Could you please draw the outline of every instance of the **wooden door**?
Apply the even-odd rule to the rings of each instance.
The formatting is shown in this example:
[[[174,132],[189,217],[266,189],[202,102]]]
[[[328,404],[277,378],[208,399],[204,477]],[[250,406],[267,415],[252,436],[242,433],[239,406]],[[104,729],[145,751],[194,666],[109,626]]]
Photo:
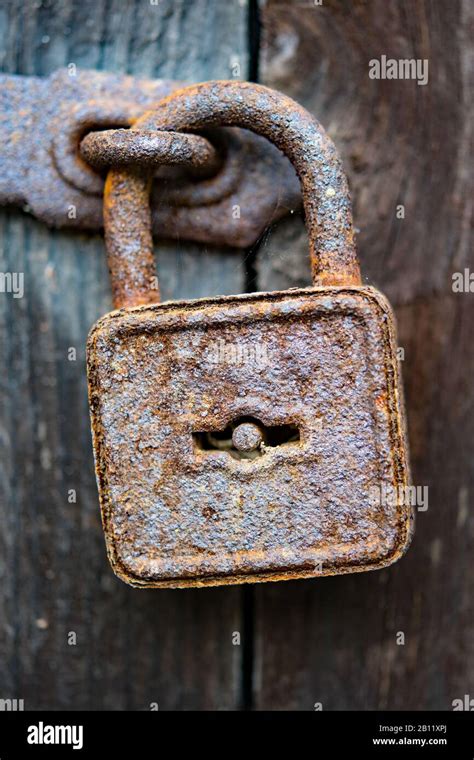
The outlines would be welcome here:
[[[363,274],[389,296],[397,313],[405,383],[414,484],[429,488],[429,509],[418,512],[416,537],[406,557],[386,570],[354,576],[234,588],[174,591],[135,591],[113,577],[105,555],[93,467],[85,382],[84,345],[89,326],[111,307],[102,237],[49,229],[20,209],[0,209],[0,272],[24,272],[25,294],[21,300],[0,294],[1,387],[0,438],[0,647],[0,697],[25,699],[25,709],[148,710],[153,703],[165,710],[295,709],[451,709],[452,700],[474,690],[472,461],[473,415],[473,292],[453,292],[453,274],[472,266],[472,11],[468,1],[406,0],[395,3],[325,0],[321,6],[313,2],[185,0],[53,0],[47,3],[6,1],[2,6],[2,72],[43,76],[67,64],[150,77],[198,81],[235,76],[256,79],[291,95],[319,117],[340,149],[351,184]],[[295,215],[269,230],[251,251],[223,250],[181,243],[156,245],[164,297],[173,298],[281,288],[310,283],[302,217]],[[369,61],[382,57],[429,60],[429,81],[370,79]]]

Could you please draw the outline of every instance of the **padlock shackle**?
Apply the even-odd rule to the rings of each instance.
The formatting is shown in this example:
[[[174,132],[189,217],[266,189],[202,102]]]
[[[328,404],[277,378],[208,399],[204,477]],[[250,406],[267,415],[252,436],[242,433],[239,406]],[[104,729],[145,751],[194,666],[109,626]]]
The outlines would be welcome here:
[[[359,265],[355,247],[351,203],[347,180],[337,150],[321,125],[307,110],[290,98],[267,87],[247,82],[213,81],[190,86],[177,91],[160,101],[157,106],[134,123],[132,129],[175,131],[192,131],[217,126],[229,126],[246,128],[270,140],[290,159],[300,179],[309,240],[312,277],[315,285],[361,285]],[[150,175],[146,177],[136,170],[111,170],[107,178],[104,205],[104,222],[115,307],[159,301],[158,290],[150,291],[150,280],[156,276],[153,255],[149,203]]]

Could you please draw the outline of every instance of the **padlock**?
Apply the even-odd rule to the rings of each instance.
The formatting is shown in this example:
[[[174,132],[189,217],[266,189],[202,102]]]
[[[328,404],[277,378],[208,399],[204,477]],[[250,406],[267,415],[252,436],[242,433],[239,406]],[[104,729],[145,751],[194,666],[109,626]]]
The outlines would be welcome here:
[[[404,411],[394,317],[385,296],[361,282],[353,237],[352,214],[347,182],[336,149],[315,117],[285,95],[251,83],[211,82],[186,88],[164,99],[132,128],[196,132],[211,126],[240,126],[267,137],[291,159],[301,181],[314,286],[283,291],[160,303],[156,284],[148,204],[150,174],[133,168],[115,169],[108,174],[104,209],[106,240],[116,309],[97,321],[88,339],[88,375],[95,462],[108,555],[116,575],[137,587],[186,587],[315,577],[381,568],[397,560],[407,549],[413,529],[413,510],[405,498],[409,477]],[[384,486],[399,496],[384,500]]]

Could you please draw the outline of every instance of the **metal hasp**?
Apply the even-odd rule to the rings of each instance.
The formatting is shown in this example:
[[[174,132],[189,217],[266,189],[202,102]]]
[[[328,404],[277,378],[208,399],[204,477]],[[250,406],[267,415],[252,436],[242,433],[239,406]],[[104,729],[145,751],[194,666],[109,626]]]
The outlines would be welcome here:
[[[117,169],[108,174],[105,198],[105,229],[115,308],[92,328],[88,343],[89,392],[97,477],[108,555],[117,576],[136,587],[184,587],[305,578],[382,568],[399,559],[408,547],[413,527],[413,512],[403,496],[409,481],[404,412],[393,313],[386,299],[372,287],[362,286],[353,238],[352,213],[346,179],[336,149],[318,122],[300,106],[283,95],[255,84],[209,81],[169,96],[134,124],[137,130],[200,130],[217,125],[250,128],[269,139],[291,159],[300,178],[308,230],[313,287],[279,292],[250,294],[159,304],[158,290],[150,291],[149,278],[155,278],[148,202],[151,168]],[[383,499],[384,485],[397,490],[398,499]]]
[[[104,178],[100,172],[86,161],[80,151],[81,138],[97,129],[128,128],[146,110],[184,85],[170,80],[138,80],[133,77],[93,71],[64,69],[58,71],[46,78],[0,75],[0,116],[2,127],[0,146],[0,204],[19,205],[47,224],[56,227],[70,227],[87,230],[99,230],[103,225],[102,206]],[[215,146],[220,159],[208,165],[206,173],[193,171],[195,165],[187,148],[194,135],[183,136],[170,143],[170,136],[155,136],[155,156],[172,144],[162,163],[169,164],[170,152],[183,154],[182,169],[165,170],[158,165],[151,199],[153,232],[159,238],[175,238],[219,245],[241,247],[252,246],[268,225],[300,206],[300,193],[296,176],[289,162],[267,141],[246,130],[209,131],[208,138]],[[94,154],[89,142],[89,158]]]

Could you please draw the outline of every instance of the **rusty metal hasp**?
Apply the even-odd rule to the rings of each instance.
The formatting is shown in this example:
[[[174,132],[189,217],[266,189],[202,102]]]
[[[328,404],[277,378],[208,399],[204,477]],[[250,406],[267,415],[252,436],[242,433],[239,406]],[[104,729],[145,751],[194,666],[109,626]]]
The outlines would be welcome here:
[[[105,197],[105,231],[115,308],[92,328],[88,343],[88,377],[96,468],[108,554],[116,575],[137,587],[185,587],[314,577],[385,567],[399,558],[408,547],[413,525],[412,509],[401,499],[388,503],[373,496],[386,483],[401,493],[409,481],[402,393],[396,349],[394,316],[386,299],[372,287],[362,286],[353,237],[352,213],[347,183],[336,149],[318,122],[296,102],[265,87],[245,83],[213,82],[194,86],[167,97],[134,124],[132,130],[200,130],[215,126],[246,127],[269,139],[290,158],[300,178],[308,229],[313,287],[160,304],[153,258],[148,198],[152,168],[118,168],[108,174]]]
[[[2,128],[0,147],[0,204],[19,205],[50,226],[97,230],[102,227],[102,203],[104,179],[100,172],[107,163],[103,141],[101,147],[102,163],[94,162],[94,138],[98,144],[100,136],[92,137],[81,153],[79,146],[82,138],[94,130],[112,127],[129,127],[142,114],[167,95],[183,86],[180,82],[165,80],[137,80],[132,76],[74,69],[60,70],[46,78],[0,75],[0,117]],[[186,168],[195,164],[186,149],[194,136],[181,136],[181,146],[175,141],[172,150],[182,154],[181,169],[164,175],[163,170],[155,166],[156,178],[151,199],[153,229],[156,236],[240,247],[252,246],[270,222],[275,221],[300,205],[300,195],[296,176],[291,166],[268,141],[248,131],[237,129],[210,133],[208,138],[216,145],[220,159],[204,177]],[[156,157],[170,145],[166,135],[155,135],[153,150]],[[141,144],[135,135],[135,157],[140,144],[146,146],[147,135],[142,135]],[[169,163],[169,153],[161,163]],[[116,152],[112,163],[118,163]]]

